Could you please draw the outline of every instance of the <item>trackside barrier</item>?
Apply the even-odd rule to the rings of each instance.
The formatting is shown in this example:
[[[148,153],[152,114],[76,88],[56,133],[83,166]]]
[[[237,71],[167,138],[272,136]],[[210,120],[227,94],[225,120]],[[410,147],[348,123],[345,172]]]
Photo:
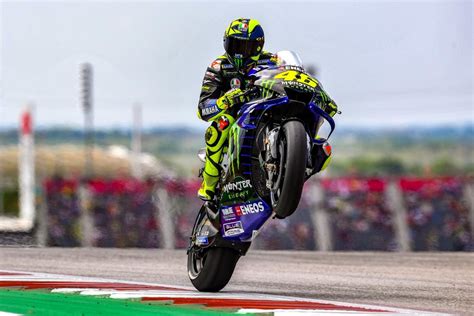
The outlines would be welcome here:
[[[411,251],[410,240],[410,232],[409,232],[407,211],[403,202],[403,195],[402,191],[395,181],[390,181],[387,185],[385,191],[387,202],[392,215],[393,231],[394,231],[399,251]]]
[[[324,206],[324,192],[319,182],[316,182],[313,186],[308,189],[313,191],[307,192],[309,193],[309,197],[313,197],[314,199],[311,204],[312,204],[315,210],[311,213],[312,217],[313,224],[315,228],[315,232],[314,236],[317,247],[316,249],[322,251],[329,251],[333,250],[333,244],[330,221],[330,214],[329,216],[328,211]]]
[[[334,250],[383,250],[387,251],[440,250],[449,251],[456,250],[473,251],[472,230],[473,217],[472,200],[472,183],[469,179],[453,178],[420,179],[414,178],[389,179],[345,177],[310,181],[306,184],[298,210],[290,217],[284,220],[271,220],[265,227],[253,246],[260,249],[293,249],[329,251]],[[81,185],[76,180],[50,179],[45,183],[46,201],[45,216],[40,216],[46,223],[45,244],[52,246],[142,247],[187,248],[188,238],[196,213],[201,203],[195,196],[200,182],[177,179],[164,179],[149,181],[140,181],[132,179],[93,180]]]
[[[30,232],[33,228],[36,220],[35,205],[35,145],[33,129],[33,106],[29,104],[22,113],[20,118],[18,152],[18,174],[19,196],[19,216],[15,217],[0,216],[0,232]]]
[[[470,212],[469,219],[470,224],[471,238],[473,238],[471,234],[474,234],[474,183],[470,182],[472,183],[467,183],[464,188],[464,191],[463,196],[469,208],[469,214]]]

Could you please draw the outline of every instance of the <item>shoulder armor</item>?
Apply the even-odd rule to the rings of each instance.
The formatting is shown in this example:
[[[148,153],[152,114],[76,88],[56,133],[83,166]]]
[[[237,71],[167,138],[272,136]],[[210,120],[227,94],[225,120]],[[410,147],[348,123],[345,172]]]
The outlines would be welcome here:
[[[210,64],[209,68],[210,68],[216,71],[220,71],[221,67],[222,60],[221,59],[217,59],[215,60]]]
[[[220,55],[210,64],[209,68],[210,68],[216,71],[220,71],[221,70],[221,66],[223,63],[225,64],[227,60],[227,57],[224,55]]]

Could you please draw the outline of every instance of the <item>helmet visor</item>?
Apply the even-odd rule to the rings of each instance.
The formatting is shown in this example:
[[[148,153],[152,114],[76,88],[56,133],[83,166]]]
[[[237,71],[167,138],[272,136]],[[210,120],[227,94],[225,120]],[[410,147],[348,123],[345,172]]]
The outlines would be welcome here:
[[[263,45],[263,41],[243,39],[238,38],[234,37],[228,37],[225,41],[225,51],[233,57],[237,55],[241,55],[244,59],[245,58],[258,55],[260,53],[262,45]]]

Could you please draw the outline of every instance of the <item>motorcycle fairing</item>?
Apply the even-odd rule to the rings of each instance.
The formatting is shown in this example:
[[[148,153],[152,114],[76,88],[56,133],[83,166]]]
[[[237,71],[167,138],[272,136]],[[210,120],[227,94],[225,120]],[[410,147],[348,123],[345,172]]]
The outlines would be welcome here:
[[[272,90],[282,96],[270,99],[262,98],[244,104],[237,113],[238,120],[230,127],[227,151],[228,166],[225,171],[224,180],[221,185],[219,212],[221,227],[221,235],[225,240],[246,241],[251,240],[254,232],[259,230],[272,214],[272,207],[266,201],[266,196],[260,196],[258,192],[263,195],[262,190],[257,190],[258,182],[254,177],[252,171],[254,167],[260,168],[260,163],[256,161],[258,154],[254,147],[255,139],[262,127],[259,123],[265,112],[275,107],[289,104],[290,100],[287,95],[281,95],[285,91],[282,79],[274,80],[275,84],[270,85],[266,82],[282,71],[282,67],[260,71],[254,75],[259,79],[254,83],[265,90]],[[331,128],[328,139],[335,127],[334,119],[312,101],[306,104],[307,112],[313,116],[313,120],[317,122],[323,119],[327,121]],[[316,143],[323,143],[327,140],[319,138],[312,140]],[[287,66],[283,70],[294,69]]]
[[[260,197],[254,187],[252,180],[252,151],[257,129],[244,129],[234,122],[229,134],[229,141],[227,150],[228,166],[224,182],[221,184],[220,193],[220,204],[219,211],[221,227],[221,235],[225,240],[242,242],[250,240],[254,232],[259,230],[264,223],[268,220],[272,213],[272,209],[262,197]]]
[[[254,129],[257,127],[252,123],[256,119],[250,115],[254,112],[260,112],[260,116],[261,115],[268,110],[276,106],[288,103],[289,101],[288,97],[285,96],[265,102],[258,102],[262,100],[257,100],[246,104],[239,113],[239,117],[236,123],[243,129]],[[315,121],[319,121],[320,118],[322,118],[328,122],[330,126],[331,130],[327,138],[322,141],[320,139],[319,141],[315,140],[315,143],[324,143],[331,135],[335,128],[335,122],[332,117],[323,110],[317,105],[313,101],[308,104],[309,109],[312,114]]]
[[[221,236],[225,239],[239,241],[247,241],[252,239],[254,232],[259,230],[272,214],[272,208],[262,199],[258,198],[247,202],[220,207],[221,232]]]

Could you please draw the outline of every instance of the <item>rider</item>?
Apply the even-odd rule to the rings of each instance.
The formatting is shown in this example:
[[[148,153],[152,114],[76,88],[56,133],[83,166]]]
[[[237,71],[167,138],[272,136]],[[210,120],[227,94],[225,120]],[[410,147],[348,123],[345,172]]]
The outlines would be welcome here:
[[[236,105],[247,102],[248,98],[245,93],[248,83],[246,75],[251,69],[257,66],[278,66],[278,59],[276,55],[263,51],[264,39],[263,29],[257,20],[240,18],[231,22],[224,35],[224,42],[225,54],[220,56],[208,67],[204,77],[198,107],[198,118],[208,122],[212,122],[206,131],[205,137],[206,143],[206,161],[203,173],[203,181],[197,195],[203,200],[212,200],[219,178],[222,153],[229,131],[230,126],[234,123],[236,115]],[[337,106],[327,95],[323,90],[319,89],[318,97],[322,108],[332,116],[337,112]],[[320,171],[326,167],[330,160],[330,145],[320,149],[319,157]]]

